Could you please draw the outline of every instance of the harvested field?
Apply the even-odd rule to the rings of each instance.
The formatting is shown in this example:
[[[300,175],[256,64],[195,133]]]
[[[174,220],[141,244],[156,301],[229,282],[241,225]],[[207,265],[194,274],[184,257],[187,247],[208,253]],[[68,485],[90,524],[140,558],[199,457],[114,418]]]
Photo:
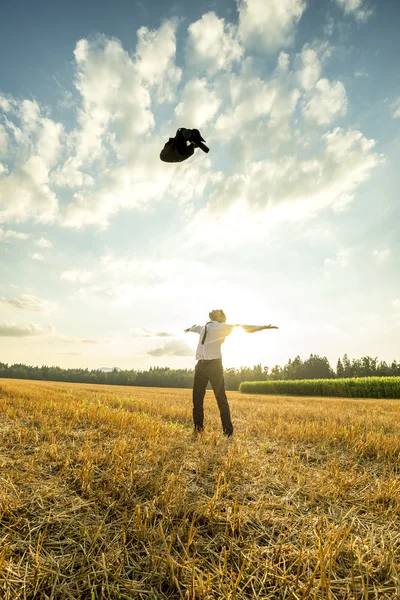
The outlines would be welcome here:
[[[235,436],[232,442],[221,437],[218,409],[211,391],[206,393],[206,431],[200,439],[192,440],[191,390],[120,387],[6,380],[0,380],[0,598],[5,600],[34,599],[136,599],[140,600],[173,599],[201,600],[282,599],[400,599],[400,401],[266,396],[229,393]]]

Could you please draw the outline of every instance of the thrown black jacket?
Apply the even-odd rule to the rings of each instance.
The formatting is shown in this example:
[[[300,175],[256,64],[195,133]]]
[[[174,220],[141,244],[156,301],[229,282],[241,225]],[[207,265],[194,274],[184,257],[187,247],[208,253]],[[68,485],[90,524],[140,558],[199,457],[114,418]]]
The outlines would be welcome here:
[[[169,138],[160,154],[161,160],[165,162],[181,162],[185,160],[194,154],[195,146],[191,143],[187,146],[187,140],[182,137],[177,131],[177,135],[173,138]]]
[[[174,138],[169,138],[160,154],[161,160],[165,162],[181,162],[192,156],[196,147],[200,147],[204,152],[208,152],[210,150],[202,143],[205,141],[201,136],[200,132],[196,129],[192,130],[184,128],[179,128]]]

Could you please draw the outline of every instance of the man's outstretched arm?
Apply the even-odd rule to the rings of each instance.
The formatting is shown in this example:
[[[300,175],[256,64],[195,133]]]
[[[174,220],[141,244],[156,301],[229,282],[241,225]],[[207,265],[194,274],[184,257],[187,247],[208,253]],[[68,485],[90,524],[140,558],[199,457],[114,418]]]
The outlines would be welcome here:
[[[268,325],[257,326],[253,325],[246,325],[236,324],[236,327],[242,327],[243,330],[249,333],[252,333],[260,331],[267,329],[278,329],[278,326]]]
[[[193,325],[193,326],[184,330],[185,333],[190,332],[200,333],[202,328],[202,326],[198,325]]]

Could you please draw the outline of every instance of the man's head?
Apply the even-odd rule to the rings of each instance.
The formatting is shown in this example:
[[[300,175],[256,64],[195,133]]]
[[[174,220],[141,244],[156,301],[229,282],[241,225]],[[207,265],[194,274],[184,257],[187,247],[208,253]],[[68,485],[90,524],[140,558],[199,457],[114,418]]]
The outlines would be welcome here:
[[[226,317],[224,311],[221,309],[215,309],[210,312],[209,315],[210,320],[215,321],[217,321],[221,323],[225,323],[226,321]]]

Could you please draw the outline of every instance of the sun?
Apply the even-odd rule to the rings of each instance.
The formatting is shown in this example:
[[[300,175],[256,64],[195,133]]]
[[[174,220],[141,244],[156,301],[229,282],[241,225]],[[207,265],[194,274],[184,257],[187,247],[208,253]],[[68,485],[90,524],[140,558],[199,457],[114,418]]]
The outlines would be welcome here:
[[[259,363],[266,364],[267,360],[270,362],[271,350],[270,342],[265,337],[265,332],[247,333],[240,327],[236,327],[231,335],[227,337],[222,347],[223,363],[226,368],[233,367],[238,368],[241,366],[252,366]]]

